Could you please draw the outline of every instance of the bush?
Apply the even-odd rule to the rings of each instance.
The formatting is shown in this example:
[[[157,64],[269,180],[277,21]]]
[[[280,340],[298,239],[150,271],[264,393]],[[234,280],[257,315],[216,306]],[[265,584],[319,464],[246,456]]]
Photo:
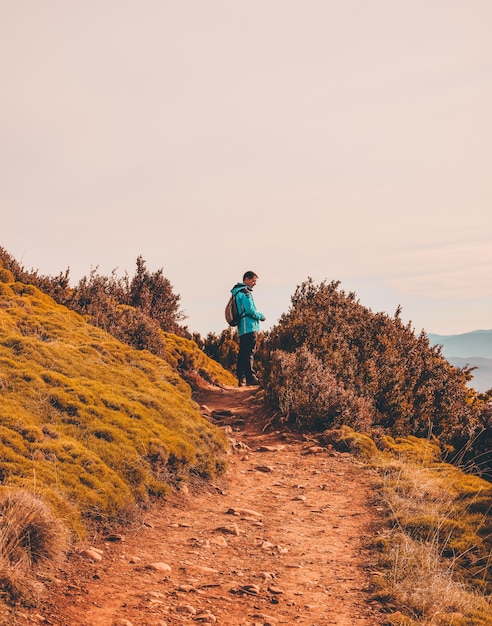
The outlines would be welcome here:
[[[314,428],[325,428],[328,423],[371,424],[394,435],[412,434],[424,437],[432,433],[443,441],[460,447],[484,428],[486,402],[466,386],[471,377],[469,369],[452,367],[442,355],[439,347],[431,346],[425,334],[415,335],[411,326],[402,324],[399,308],[393,317],[380,313],[374,313],[356,300],[355,294],[342,291],[338,282],[316,284],[310,279],[297,287],[289,310],[267,336],[259,355],[267,382],[267,399],[287,417],[296,413],[296,420]],[[279,350],[284,356],[272,358]]]
[[[330,370],[303,345],[292,354],[278,350],[272,354],[271,375],[267,388],[268,396],[276,398],[281,413],[290,421],[303,428],[320,430],[345,424],[360,428],[369,427],[372,417],[371,408],[363,398],[359,398],[342,386]]]

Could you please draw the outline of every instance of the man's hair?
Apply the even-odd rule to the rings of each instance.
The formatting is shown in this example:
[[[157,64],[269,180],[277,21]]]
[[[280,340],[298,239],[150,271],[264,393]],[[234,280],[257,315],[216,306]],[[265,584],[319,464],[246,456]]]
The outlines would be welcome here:
[[[244,273],[243,278],[243,283],[245,280],[249,280],[254,278],[258,278],[257,274],[255,272],[251,271],[248,271]]]

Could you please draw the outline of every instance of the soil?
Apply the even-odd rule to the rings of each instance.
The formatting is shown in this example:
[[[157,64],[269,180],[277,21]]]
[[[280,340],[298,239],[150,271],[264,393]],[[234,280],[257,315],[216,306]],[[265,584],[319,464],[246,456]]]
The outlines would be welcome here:
[[[375,488],[371,474],[351,455],[318,445],[317,440],[273,426],[256,396],[257,388],[227,388],[207,387],[195,395],[204,415],[224,428],[231,440],[227,474],[212,482],[189,486],[142,512],[139,523],[95,534],[70,554],[53,580],[48,581],[42,599],[34,609],[18,608],[8,624],[63,626],[158,626],[212,624],[227,626],[307,625],[312,626],[377,626],[385,623],[383,607],[370,597],[371,578],[377,573],[366,541],[375,535],[380,524],[378,507],[374,504]]]

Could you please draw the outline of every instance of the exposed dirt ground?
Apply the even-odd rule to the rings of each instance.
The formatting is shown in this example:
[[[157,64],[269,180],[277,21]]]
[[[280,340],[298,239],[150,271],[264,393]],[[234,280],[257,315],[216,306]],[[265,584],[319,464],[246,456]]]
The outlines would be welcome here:
[[[379,523],[371,476],[352,456],[324,448],[302,436],[266,427],[262,405],[255,399],[255,388],[221,389],[211,387],[196,394],[203,413],[226,429],[232,443],[228,473],[219,480],[197,487],[192,486],[144,513],[141,525],[121,529],[113,536],[92,536],[83,547],[90,552],[74,551],[51,582],[40,604],[34,609],[19,609],[9,623],[20,626],[38,624],[61,626],[161,626],[201,624],[235,625],[376,626],[385,623],[381,607],[369,597],[370,580],[374,574],[371,555],[363,544],[377,531]]]

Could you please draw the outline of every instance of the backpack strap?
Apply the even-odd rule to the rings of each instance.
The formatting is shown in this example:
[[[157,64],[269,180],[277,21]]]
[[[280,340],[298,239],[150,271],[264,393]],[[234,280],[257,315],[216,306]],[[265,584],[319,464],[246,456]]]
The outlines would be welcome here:
[[[246,295],[248,292],[247,293],[247,288],[243,288],[237,291],[235,295],[236,301],[236,306],[237,304],[237,296],[240,291]],[[239,314],[240,319],[241,319],[246,316],[246,314],[243,306],[243,312]]]

